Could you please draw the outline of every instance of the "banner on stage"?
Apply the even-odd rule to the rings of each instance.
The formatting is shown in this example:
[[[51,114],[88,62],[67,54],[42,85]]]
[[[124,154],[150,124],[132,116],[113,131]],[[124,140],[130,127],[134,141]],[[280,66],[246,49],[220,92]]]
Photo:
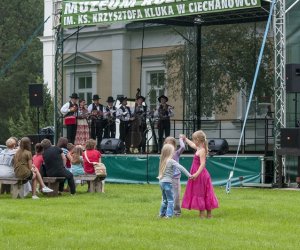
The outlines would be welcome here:
[[[107,23],[140,21],[145,20],[165,18],[200,14],[209,13],[220,12],[259,7],[261,6],[261,0],[101,0],[97,1],[75,0],[64,0],[63,3],[62,20],[62,24],[65,28],[78,26],[104,24]]]

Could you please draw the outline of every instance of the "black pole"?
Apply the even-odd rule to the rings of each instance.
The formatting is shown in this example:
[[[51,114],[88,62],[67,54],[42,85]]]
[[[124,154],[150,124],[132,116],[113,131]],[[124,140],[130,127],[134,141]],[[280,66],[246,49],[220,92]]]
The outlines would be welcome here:
[[[196,99],[196,103],[197,111],[196,109],[197,117],[197,129],[201,129],[201,117],[202,113],[201,106],[201,68],[202,70],[201,62],[201,40],[202,26],[198,24],[196,27],[197,27],[197,78]]]
[[[143,60],[144,48],[144,44],[145,28],[145,24],[143,21],[142,37],[141,53],[140,69],[140,90],[142,90],[142,74]]]
[[[38,142],[40,142],[40,134],[39,130],[40,128],[39,119],[39,115],[40,111],[39,110],[39,106],[37,106],[37,128]]]
[[[78,45],[79,33],[80,29],[79,25],[77,30],[76,37],[75,51],[74,56],[74,66],[73,64],[74,68],[73,71],[74,71],[73,73],[74,75],[73,92],[76,92],[76,71],[77,57],[78,49]]]
[[[40,114],[39,109],[39,105],[37,108],[37,134],[39,134],[39,112]]]
[[[299,127],[299,125],[297,117],[297,111],[298,113],[297,108],[297,93],[295,93],[295,117],[294,115],[295,119],[295,127]]]
[[[147,158],[145,159],[147,159],[146,170],[146,180],[147,184],[151,183],[149,181],[149,143],[152,138],[152,135],[151,137],[147,139],[146,144],[147,144],[146,147],[147,147],[146,154]]]

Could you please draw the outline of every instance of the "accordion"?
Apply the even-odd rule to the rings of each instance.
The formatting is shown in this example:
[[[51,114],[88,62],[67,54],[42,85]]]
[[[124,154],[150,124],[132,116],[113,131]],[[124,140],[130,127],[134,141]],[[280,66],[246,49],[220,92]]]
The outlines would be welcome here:
[[[64,124],[67,125],[72,125],[76,124],[76,116],[66,116],[64,119]]]

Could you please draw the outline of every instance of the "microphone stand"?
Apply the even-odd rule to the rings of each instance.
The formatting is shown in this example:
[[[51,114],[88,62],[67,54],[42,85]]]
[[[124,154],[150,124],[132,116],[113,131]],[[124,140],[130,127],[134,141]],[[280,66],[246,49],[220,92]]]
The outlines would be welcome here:
[[[149,182],[149,142],[152,138],[152,134],[151,137],[147,140],[146,145],[147,149],[146,151],[147,161],[146,168],[147,174],[146,176],[147,184],[151,184]],[[146,129],[147,132],[150,130]]]

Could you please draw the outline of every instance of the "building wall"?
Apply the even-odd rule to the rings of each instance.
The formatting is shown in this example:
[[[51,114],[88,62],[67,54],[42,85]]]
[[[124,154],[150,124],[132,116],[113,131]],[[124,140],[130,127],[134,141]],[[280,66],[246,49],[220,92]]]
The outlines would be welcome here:
[[[116,23],[118,24],[90,26],[85,27],[79,31],[78,40],[77,37],[76,28],[64,30],[64,34],[67,38],[64,43],[64,57],[67,58],[77,52],[85,54],[95,58],[101,60],[101,64],[97,66],[97,82],[94,90],[102,97],[102,102],[106,97],[112,95],[115,99],[117,95],[122,94],[129,97],[134,97],[139,86],[142,91],[142,95],[147,96],[148,92],[146,85],[147,81],[147,72],[154,70],[165,70],[163,63],[163,56],[175,46],[183,44],[184,40],[168,26],[153,25],[153,27],[148,27],[143,30],[141,25],[135,24],[128,24]],[[54,31],[55,22],[53,4],[54,0],[44,0],[45,4],[45,19],[50,15],[50,20],[46,23],[43,37],[40,38],[44,45],[44,82],[47,83],[53,95],[54,83],[54,68],[55,64],[54,59],[55,50]],[[215,119],[234,119],[242,117],[244,102],[243,98],[237,94],[232,101],[232,105],[228,108],[229,112],[225,114],[216,114]],[[74,89],[72,89],[71,68],[69,68],[67,74],[65,68],[64,84],[65,102]],[[181,93],[177,93],[174,98],[170,98],[169,104],[176,106],[176,119],[182,119],[182,102]],[[166,95],[171,96],[170,90],[166,89]],[[141,57],[143,58],[141,70]]]

